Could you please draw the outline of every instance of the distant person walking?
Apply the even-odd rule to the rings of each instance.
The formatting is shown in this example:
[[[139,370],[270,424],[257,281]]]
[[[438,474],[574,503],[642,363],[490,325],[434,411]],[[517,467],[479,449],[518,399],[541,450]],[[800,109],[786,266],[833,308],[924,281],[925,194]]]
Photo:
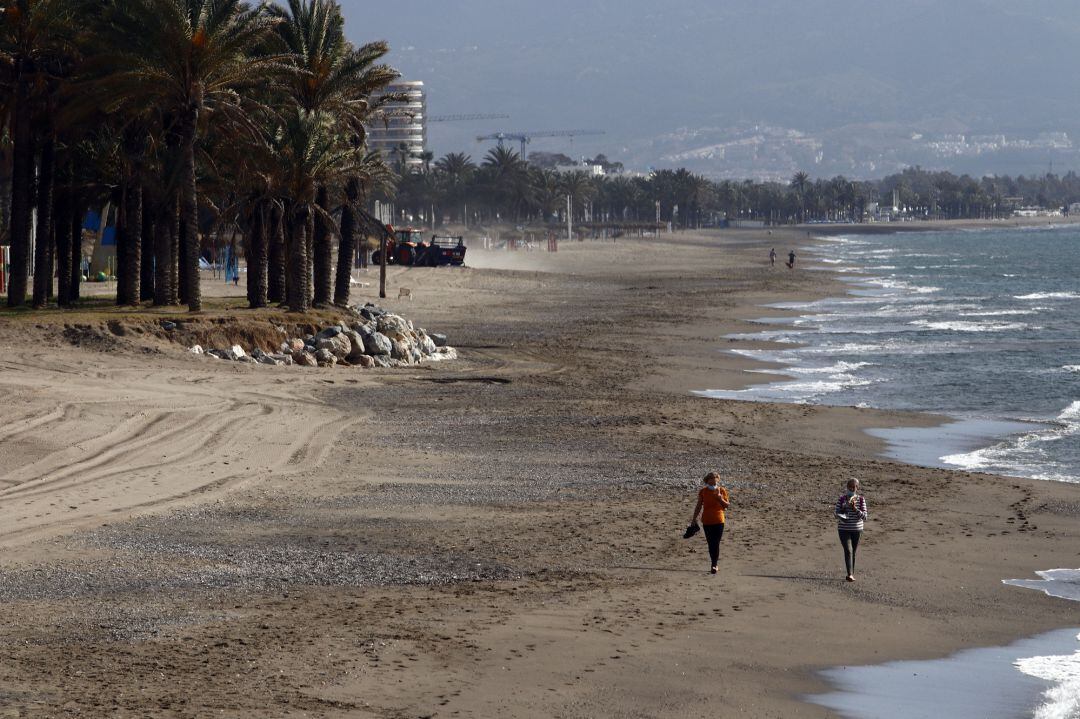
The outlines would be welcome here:
[[[867,505],[865,498],[860,492],[860,483],[858,479],[852,478],[846,483],[846,492],[838,498],[834,512],[838,522],[839,537],[844,551],[845,565],[847,573],[846,580],[850,582],[856,581],[854,575],[856,554],[863,529],[864,523],[868,516]]]
[[[704,487],[698,492],[698,499],[692,516],[691,527],[696,525],[700,513],[701,519],[708,546],[711,564],[710,572],[715,575],[718,571],[719,546],[723,535],[725,524],[725,511],[729,506],[729,495],[727,489],[719,484],[720,475],[715,472],[711,472],[703,478]]]
[[[777,255],[774,247],[770,250],[769,257],[770,265],[774,267]]]
[[[795,265],[796,259],[796,255],[793,249],[789,251],[787,266],[789,269],[793,269]]]

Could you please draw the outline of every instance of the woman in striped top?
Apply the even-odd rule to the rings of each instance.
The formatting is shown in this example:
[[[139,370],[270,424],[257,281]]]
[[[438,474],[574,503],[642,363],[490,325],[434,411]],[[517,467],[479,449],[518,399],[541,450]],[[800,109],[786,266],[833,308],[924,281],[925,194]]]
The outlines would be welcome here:
[[[859,493],[860,483],[858,479],[852,478],[847,483],[846,487],[847,491],[840,496],[836,504],[834,513],[838,521],[839,537],[844,550],[847,574],[846,581],[854,582],[855,558],[864,523],[868,516],[866,500],[864,496]]]

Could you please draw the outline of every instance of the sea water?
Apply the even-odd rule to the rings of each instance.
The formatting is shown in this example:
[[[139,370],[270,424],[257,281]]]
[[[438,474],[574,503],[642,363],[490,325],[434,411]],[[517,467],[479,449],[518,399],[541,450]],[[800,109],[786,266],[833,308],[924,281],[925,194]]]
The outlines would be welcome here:
[[[780,369],[754,370],[772,379],[743,391],[709,391],[705,395],[742,399],[847,405],[930,412],[953,418],[943,427],[876,431],[891,444],[890,454],[902,460],[1067,482],[1080,482],[1080,227],[912,233],[834,238],[804,252],[814,264],[847,276],[851,290],[843,297],[777,307],[798,312],[797,318],[765,319],[769,327],[736,338],[771,341],[775,349],[736,349],[736,353],[780,365]],[[1037,719],[1080,719],[1080,629],[1069,629],[1029,638],[1007,646],[966,650],[944,659],[834,668],[823,673],[837,691],[807,698],[848,717],[874,719],[1030,717]],[[1040,591],[1063,600],[1080,601],[1080,569],[1037,571],[1038,579],[1007,580],[1006,584]]]
[[[841,716],[853,719],[969,719],[1077,719],[1080,715],[1080,637],[1076,629],[1053,632],[1020,641],[1007,646],[965,650],[944,659],[894,662],[871,666],[837,667],[821,673],[836,691],[807,697],[810,702],[830,708]]]
[[[847,295],[808,303],[776,305],[800,313],[796,318],[764,319],[771,327],[734,337],[775,342],[776,349],[735,349],[738,354],[781,365],[781,369],[755,370],[771,380],[742,391],[708,391],[704,395],[727,398],[845,405],[931,412],[951,416],[956,421],[931,431],[903,430],[882,432],[894,457],[918,463],[1069,482],[1080,480],[1080,225],[1054,228],[902,233],[831,238],[803,252],[803,262],[838,271],[851,283]]]
[[[1006,646],[965,650],[944,659],[893,662],[881,665],[833,668],[822,673],[836,691],[807,697],[809,701],[831,708],[842,716],[854,719],[933,719],[940,717],[982,719],[1030,717],[1034,719],[1080,719],[1080,629],[1067,629],[1028,638]],[[1039,580],[1006,580],[1005,584],[1042,591],[1050,596],[1080,602],[1080,570],[1058,569],[1038,572]]]

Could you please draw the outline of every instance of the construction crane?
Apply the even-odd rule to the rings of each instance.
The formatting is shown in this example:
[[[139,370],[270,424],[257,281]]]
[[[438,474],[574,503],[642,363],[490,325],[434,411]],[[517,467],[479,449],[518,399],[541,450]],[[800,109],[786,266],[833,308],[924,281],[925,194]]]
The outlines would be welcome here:
[[[521,157],[525,158],[525,146],[530,143],[533,139],[540,138],[569,137],[572,143],[573,138],[579,136],[600,135],[607,134],[601,130],[559,130],[555,131],[519,132],[500,132],[476,137],[478,142],[482,142],[495,140],[500,148],[505,146],[505,141],[515,141],[520,143],[521,151]]]

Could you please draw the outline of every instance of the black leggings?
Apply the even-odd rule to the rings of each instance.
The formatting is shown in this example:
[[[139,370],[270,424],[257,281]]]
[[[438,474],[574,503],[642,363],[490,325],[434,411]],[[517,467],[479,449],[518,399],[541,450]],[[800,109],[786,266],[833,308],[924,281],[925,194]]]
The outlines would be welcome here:
[[[719,547],[725,527],[723,522],[718,524],[707,524],[703,525],[704,533],[707,540],[711,562],[711,566],[717,566],[719,555]]]
[[[862,531],[839,529],[839,537],[844,550],[846,570],[849,576],[854,575],[855,565],[855,558]]]

